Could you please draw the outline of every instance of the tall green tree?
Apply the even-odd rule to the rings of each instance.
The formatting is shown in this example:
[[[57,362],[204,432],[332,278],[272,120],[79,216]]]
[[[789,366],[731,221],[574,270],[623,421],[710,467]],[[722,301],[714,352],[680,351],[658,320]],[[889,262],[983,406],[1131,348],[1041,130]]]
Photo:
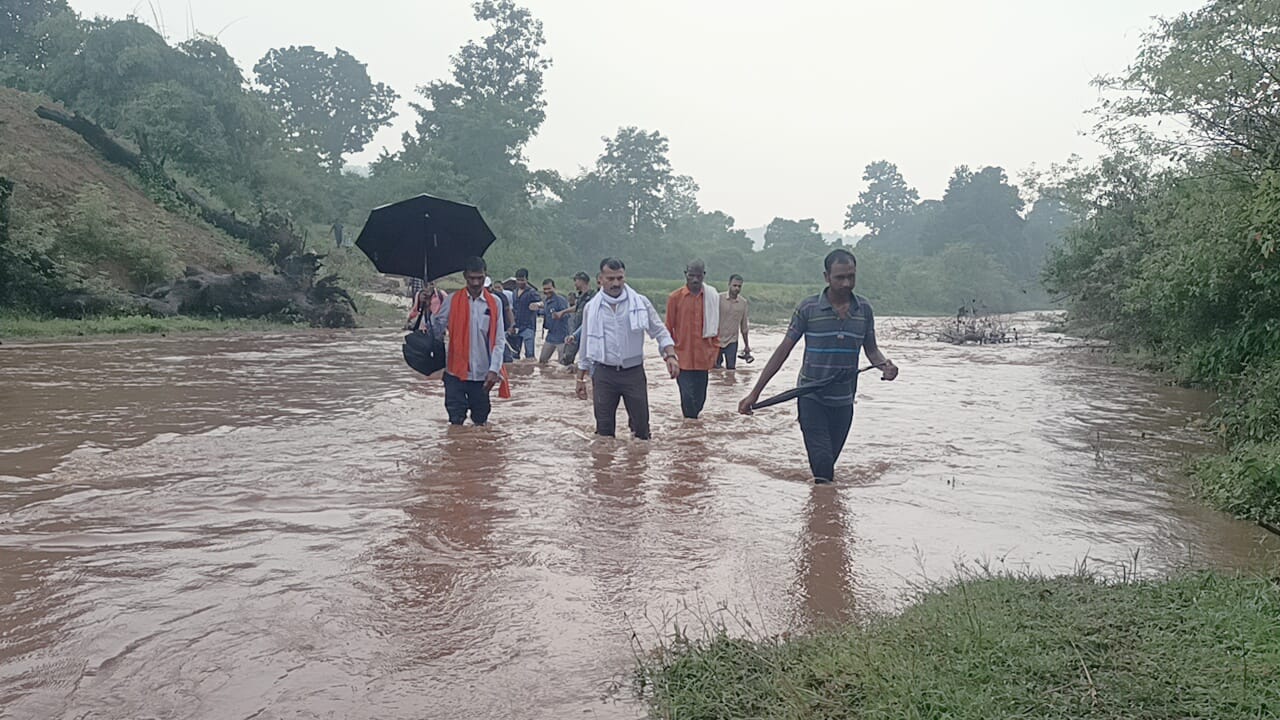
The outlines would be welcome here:
[[[939,254],[951,243],[968,244],[989,254],[1016,273],[1030,274],[1021,214],[1024,204],[1016,188],[1009,184],[1004,169],[997,167],[986,167],[976,172],[965,166],[959,166],[951,177],[942,201],[942,211],[936,215],[921,237],[921,246],[927,255]]]
[[[437,80],[417,88],[425,103],[412,106],[418,114],[416,136],[406,134],[404,149],[397,159],[415,168],[442,161],[465,179],[466,197],[484,209],[505,212],[527,207],[535,178],[525,164],[524,148],[545,119],[543,76],[551,61],[541,55],[545,42],[542,23],[511,0],[480,0],[472,4],[476,19],[491,24],[492,30],[481,42],[468,42],[452,59],[452,80]]]
[[[1129,144],[1137,138],[1153,152],[1188,159],[1205,150],[1221,150],[1236,163],[1251,168],[1280,168],[1280,3],[1275,0],[1213,0],[1200,9],[1157,21],[1154,29],[1144,36],[1141,52],[1123,74],[1100,77],[1095,84],[1117,92],[1103,99],[1104,116],[1099,129],[1104,139]],[[1163,124],[1156,133],[1151,128],[1158,121],[1170,118],[1180,120],[1184,130],[1169,132]]]
[[[4,0],[0,5],[0,58],[12,61],[21,67],[32,68],[41,66],[47,59],[47,31],[44,25],[50,18],[63,13],[70,13],[70,9],[65,0]]]
[[[634,126],[620,129],[613,138],[605,138],[605,151],[597,160],[595,172],[605,190],[603,211],[628,235],[650,235],[663,231],[676,218],[697,212],[696,192],[698,187],[691,177],[674,174],[668,157],[669,143],[658,131],[646,132]]]
[[[775,217],[765,229],[764,250],[788,252],[816,252],[825,248],[826,244],[820,232],[818,223],[812,218],[797,220]]]
[[[51,65],[46,81],[46,92],[110,129],[119,125],[124,107],[151,85],[171,80],[182,81],[174,75],[180,62],[175,50],[153,29],[135,19],[117,20],[98,19],[84,24],[84,33],[74,51],[56,59]]]
[[[862,177],[869,186],[858,195],[858,201],[848,206],[844,226],[846,230],[861,224],[866,225],[873,235],[877,235],[914,209],[920,198],[915,188],[908,186],[896,165],[884,160],[867,164]]]
[[[319,156],[334,172],[342,168],[344,154],[358,152],[366,146],[377,130],[388,125],[396,115],[392,107],[398,96],[389,86],[371,81],[366,65],[339,47],[332,55],[308,45],[274,49],[267,52],[254,67],[257,83],[263,87],[266,103],[282,117],[287,137],[299,150]]]
[[[698,257],[706,262],[710,277],[715,278],[716,287],[726,284],[728,275],[732,273],[749,274],[760,277],[754,268],[753,243],[744,231],[734,227],[734,218],[720,211],[684,214],[676,218],[668,228],[667,234],[685,249],[684,255],[689,258],[671,258],[677,264],[682,259]]]

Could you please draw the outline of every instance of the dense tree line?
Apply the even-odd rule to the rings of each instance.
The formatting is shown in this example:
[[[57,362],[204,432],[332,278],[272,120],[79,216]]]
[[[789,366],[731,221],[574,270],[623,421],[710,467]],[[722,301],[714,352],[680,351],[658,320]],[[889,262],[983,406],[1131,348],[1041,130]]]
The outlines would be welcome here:
[[[573,177],[529,167],[524,150],[545,119],[544,75],[550,66],[541,22],[510,0],[478,0],[474,16],[488,27],[487,35],[458,49],[448,78],[426,81],[415,90],[416,128],[403,136],[402,147],[374,161],[367,177],[344,172],[344,156],[360,151],[392,118],[397,91],[371,79],[363,63],[346,51],[303,46],[270,49],[247,76],[214,38],[199,36],[174,45],[138,19],[81,19],[61,0],[10,0],[0,14],[0,79],[9,86],[45,93],[132,143],[153,166],[183,180],[218,205],[249,219],[276,212],[301,227],[359,226],[371,207],[423,192],[477,204],[499,236],[490,259],[501,270],[529,265],[538,274],[565,276],[613,253],[625,257],[634,275],[677,278],[685,260],[700,256],[717,277],[737,272],[759,281],[813,283],[828,245],[813,219],[774,218],[759,251],[729,215],[698,206],[696,181],[671,167],[668,138],[656,130],[625,126],[604,139],[594,164]],[[1036,277],[1044,249],[1060,228],[1057,206],[1027,208],[1001,168],[958,169],[943,199],[921,201],[889,162],[877,162],[867,167],[868,188],[850,207],[846,227],[870,231],[857,250],[864,260],[864,286],[888,312],[948,312],[975,299],[997,310],[1045,305]]]
[[[1135,62],[1120,76],[1100,78],[1099,84],[1117,91],[1106,104],[1101,134],[1112,142],[1114,152],[1093,165],[1067,164],[1042,179],[1044,192],[1063,201],[1075,218],[1062,245],[1052,248],[1044,274],[1049,287],[1067,298],[1073,322],[1151,355],[1183,380],[1225,390],[1216,426],[1230,452],[1201,464],[1197,470],[1204,492],[1234,512],[1280,523],[1280,366],[1280,90],[1280,3],[1275,0],[1213,1],[1198,10],[1160,21],[1146,37]],[[1163,118],[1176,118],[1181,131],[1164,131]]]

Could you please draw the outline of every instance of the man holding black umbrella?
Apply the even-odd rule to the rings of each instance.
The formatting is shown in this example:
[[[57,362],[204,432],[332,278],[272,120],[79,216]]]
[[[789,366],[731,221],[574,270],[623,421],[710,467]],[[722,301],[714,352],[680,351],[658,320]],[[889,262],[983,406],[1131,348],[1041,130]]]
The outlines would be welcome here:
[[[490,391],[501,383],[500,396],[509,397],[502,368],[503,358],[502,344],[505,337],[505,326],[501,304],[485,287],[487,265],[481,257],[469,257],[464,264],[465,288],[448,296],[437,313],[432,318],[432,327],[437,336],[446,337],[447,346],[445,375],[445,407],[452,425],[462,425],[469,412],[474,425],[485,425],[491,412]]]
[[[825,484],[833,481],[835,466],[851,428],[857,383],[859,354],[865,353],[872,366],[882,368],[883,380],[895,380],[899,370],[879,349],[876,340],[872,308],[866,299],[853,293],[856,279],[856,258],[846,249],[835,249],[824,260],[824,278],[829,285],[823,292],[802,301],[796,309],[784,338],[764,368],[751,393],[739,403],[739,413],[751,415],[763,389],[785,362],[794,346],[802,337],[805,341],[804,361],[800,373],[801,388],[812,391],[798,396],[798,416],[814,483]]]

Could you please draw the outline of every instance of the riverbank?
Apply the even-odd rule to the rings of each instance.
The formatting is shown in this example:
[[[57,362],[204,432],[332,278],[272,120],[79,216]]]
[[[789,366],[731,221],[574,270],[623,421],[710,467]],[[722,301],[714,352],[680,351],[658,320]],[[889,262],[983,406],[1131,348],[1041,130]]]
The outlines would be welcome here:
[[[1171,383],[1210,390],[1219,396],[1204,425],[1218,440],[1217,453],[1193,460],[1185,467],[1199,497],[1212,506],[1240,518],[1254,521],[1280,535],[1280,426],[1280,357],[1255,361],[1240,370],[1206,372],[1203,367],[1210,352],[1182,353],[1179,348],[1161,349],[1117,337],[1114,328],[1069,317],[1056,329],[1079,337],[1109,341],[1108,352],[1115,362],[1164,375]]]
[[[688,628],[658,652],[642,655],[636,677],[638,690],[657,718],[785,717],[790,718],[945,717],[956,719],[1006,717],[1162,718],[1175,717],[1250,718],[1277,717],[1280,698],[1280,589],[1272,579],[1197,572],[1166,581],[1106,583],[1080,575],[1056,578],[984,576],[928,592],[900,614],[793,638],[735,639],[720,631],[696,640]]]
[[[112,335],[201,334],[236,332],[257,332],[312,329],[308,324],[269,318],[211,318],[180,316],[163,317],[141,316],[116,316],[90,317],[82,319],[60,318],[21,314],[0,314],[0,340],[29,340]],[[390,327],[403,322],[404,311],[386,303],[365,297],[357,301],[357,321],[361,327]]]

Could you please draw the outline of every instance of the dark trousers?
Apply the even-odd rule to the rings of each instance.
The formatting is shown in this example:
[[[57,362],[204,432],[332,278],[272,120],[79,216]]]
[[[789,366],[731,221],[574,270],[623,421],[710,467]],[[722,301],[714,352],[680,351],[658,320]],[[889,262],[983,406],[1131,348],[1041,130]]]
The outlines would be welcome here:
[[[798,416],[813,478],[828,481],[834,480],[834,468],[849,434],[854,414],[854,406],[827,406],[809,397],[799,397],[798,402]]]
[[[616,415],[619,401],[624,402],[629,419],[628,426],[636,438],[650,440],[649,409],[647,391],[647,379],[642,366],[619,370],[620,369],[596,365],[593,376],[593,401],[597,435],[613,437],[616,433]]]
[[[451,424],[462,425],[469,410],[474,425],[485,425],[490,414],[491,406],[489,394],[484,388],[484,381],[464,381],[446,372],[444,376],[445,394],[445,407]]]
[[[681,369],[677,382],[680,394],[682,411],[685,418],[696,419],[705,405],[709,373],[705,370],[687,370]]]
[[[723,367],[730,370],[736,369],[737,352],[739,344],[736,342],[723,347],[718,351],[716,363],[716,368]]]

